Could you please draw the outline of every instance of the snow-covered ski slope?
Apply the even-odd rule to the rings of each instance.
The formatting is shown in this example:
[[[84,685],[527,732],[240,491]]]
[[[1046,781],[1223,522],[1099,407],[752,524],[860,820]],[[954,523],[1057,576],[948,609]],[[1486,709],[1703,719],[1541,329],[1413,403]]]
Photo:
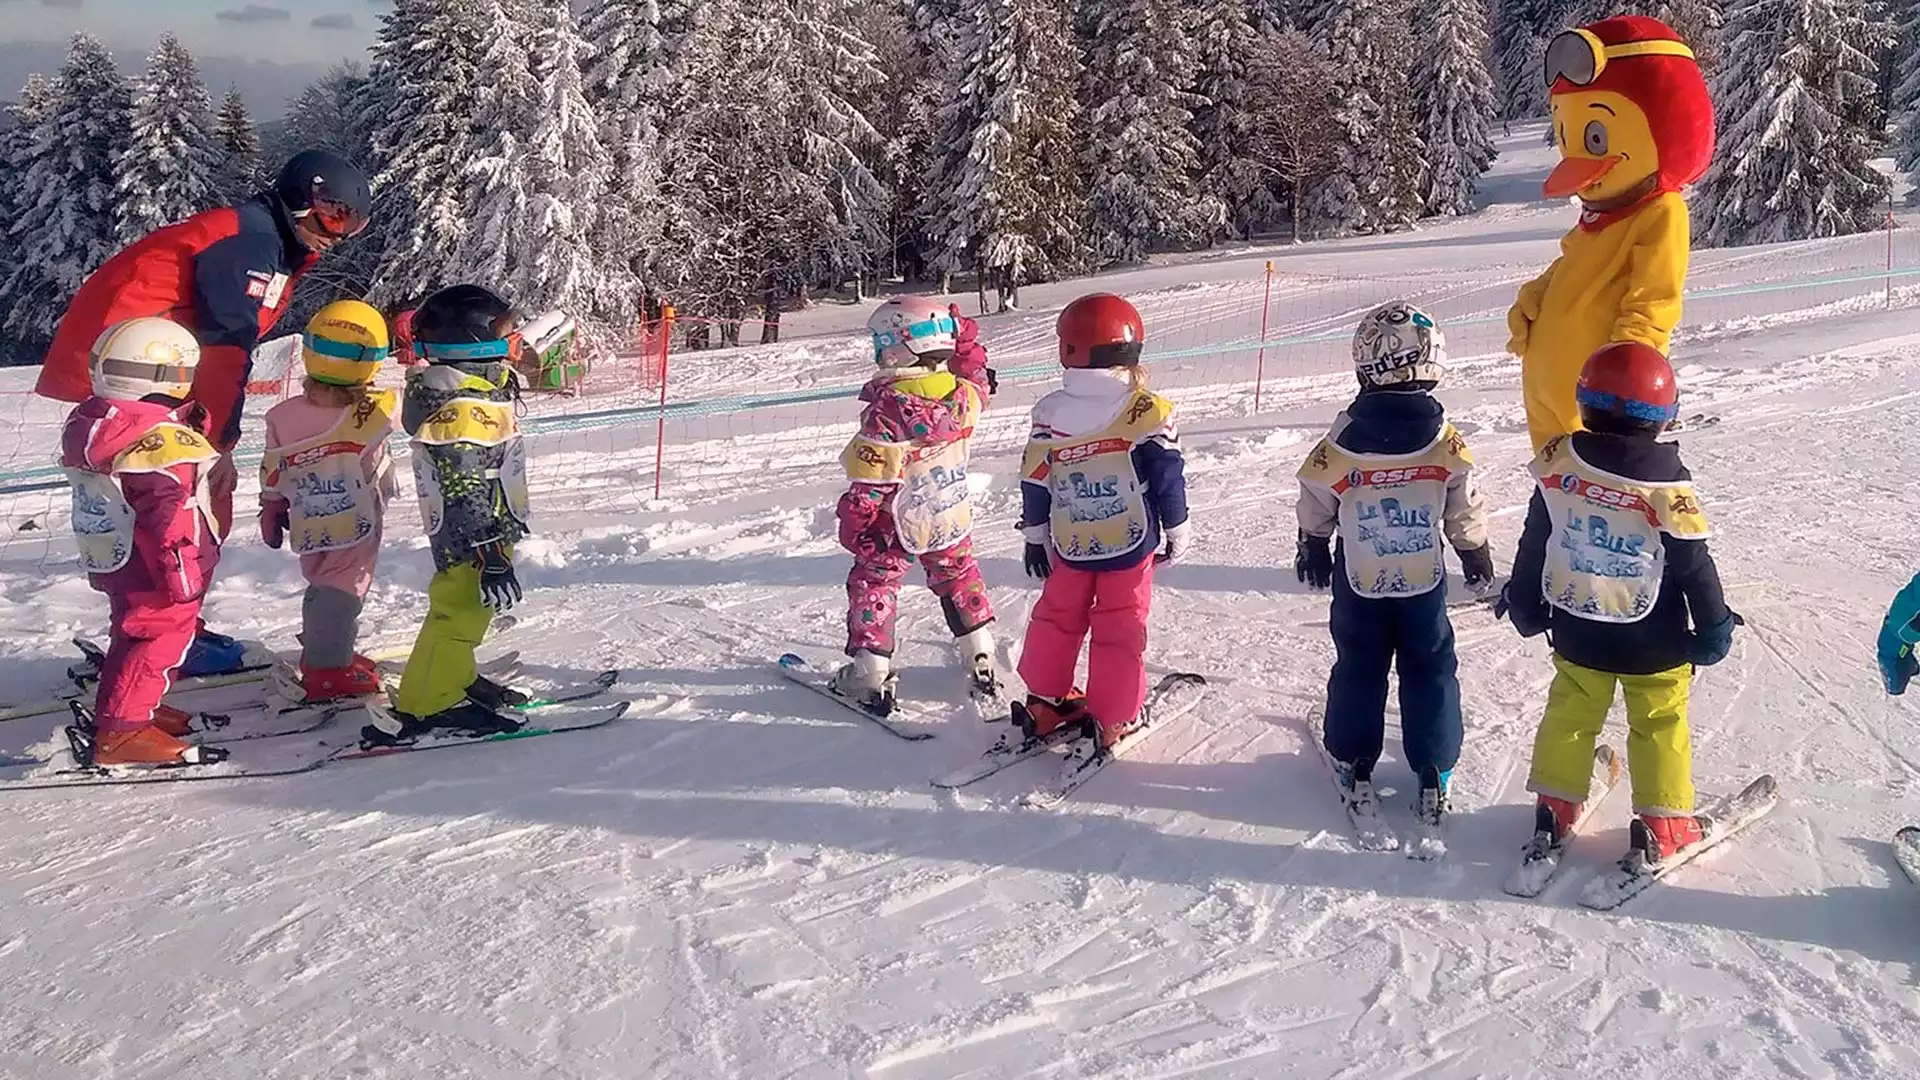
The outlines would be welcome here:
[[[1778,316],[1694,330],[1681,352],[1684,410],[1722,418],[1685,436],[1731,601],[1749,620],[1727,662],[1702,674],[1692,712],[1699,786],[1711,798],[1771,770],[1785,801],[1753,831],[1608,915],[1579,908],[1578,889],[1625,845],[1629,798],[1611,799],[1542,898],[1520,902],[1501,891],[1531,827],[1524,773],[1550,673],[1546,651],[1471,604],[1455,611],[1469,728],[1447,858],[1436,864],[1356,851],[1304,724],[1331,663],[1324,597],[1305,594],[1292,575],[1294,469],[1352,385],[1335,344],[1318,374],[1295,373],[1254,417],[1243,385],[1173,361],[1165,380],[1183,406],[1198,550],[1160,577],[1149,658],[1154,671],[1199,670],[1211,683],[1205,707],[1047,812],[1012,805],[1048,769],[1027,762],[955,795],[926,783],[992,740],[969,712],[936,603],[917,588],[903,596],[902,696],[938,715],[935,740],[907,744],[782,680],[772,661],[791,646],[838,647],[846,560],[833,539],[834,456],[854,416],[847,401],[713,415],[672,435],[666,505],[651,504],[651,424],[541,435],[533,441],[538,533],[522,548],[529,599],[489,650],[523,649],[531,676],[559,681],[618,664],[634,713],[599,733],[335,765],[301,777],[9,796],[0,851],[0,1076],[51,1080],[172,1078],[1056,1078],[1909,1077],[1920,1075],[1919,919],[1886,840],[1920,813],[1920,703],[1882,697],[1871,648],[1884,599],[1920,566],[1913,473],[1920,465],[1920,310],[1786,295]],[[104,606],[67,567],[63,495],[0,494],[0,700],[40,697],[58,687],[71,633],[102,631]],[[1478,280],[1477,311],[1548,258],[1568,210],[1511,204],[1414,236],[1306,247],[1279,260],[1403,282]],[[1526,443],[1511,360],[1462,361],[1442,395],[1484,466],[1503,568],[1524,516]],[[292,647],[301,587],[293,561],[241,530],[207,611],[215,627]],[[1034,600],[1013,533],[1018,403],[980,453],[979,550],[1011,647]],[[422,611],[429,563],[412,506],[399,505],[366,622],[367,648],[405,643]],[[724,372],[687,364],[715,396],[855,377],[858,354],[832,368],[821,339],[735,354]],[[1857,257],[1837,242],[1699,255],[1699,275],[1730,285],[1816,275]],[[1224,264],[1199,260],[1113,280],[1143,294],[1150,328],[1183,319]],[[0,394],[0,455],[45,464],[58,412]],[[1379,770],[1393,824],[1409,827],[1413,778],[1393,759]],[[988,345],[1044,340],[1050,314],[990,319]],[[44,737],[52,720],[0,724],[0,751]],[[1036,310],[1074,291],[1065,285],[1023,297]]]

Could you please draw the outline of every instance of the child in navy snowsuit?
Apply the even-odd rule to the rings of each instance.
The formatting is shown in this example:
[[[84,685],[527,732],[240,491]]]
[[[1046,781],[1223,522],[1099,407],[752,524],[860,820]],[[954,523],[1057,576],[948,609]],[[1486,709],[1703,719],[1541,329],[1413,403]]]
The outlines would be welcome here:
[[[1422,806],[1444,810],[1447,784],[1461,747],[1462,727],[1453,633],[1447,613],[1442,533],[1460,555],[1467,586],[1479,592],[1490,586],[1494,577],[1481,500],[1472,480],[1472,457],[1432,392],[1444,372],[1444,338],[1424,311],[1396,301],[1370,312],[1355,335],[1353,350],[1361,390],[1299,471],[1297,576],[1304,584],[1333,590],[1330,627],[1338,655],[1327,688],[1324,744],[1348,796],[1371,800],[1371,773],[1382,752],[1389,669],[1399,670],[1402,730],[1406,761],[1421,778]]]

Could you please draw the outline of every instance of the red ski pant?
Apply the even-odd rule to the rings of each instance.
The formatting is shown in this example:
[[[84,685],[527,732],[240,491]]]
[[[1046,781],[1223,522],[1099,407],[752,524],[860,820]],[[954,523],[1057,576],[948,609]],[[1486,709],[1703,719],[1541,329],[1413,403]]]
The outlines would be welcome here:
[[[170,686],[172,675],[185,658],[196,636],[202,600],[175,603],[163,595],[141,594],[133,596],[110,596],[111,636],[97,691],[96,722],[101,731],[125,730],[147,726]]]
[[[1121,727],[1132,723],[1145,701],[1148,685],[1144,661],[1154,562],[1150,557],[1137,566],[1122,570],[1089,571],[1077,569],[1056,556],[1028,625],[1018,671],[1031,693],[1058,699],[1071,691],[1082,645],[1091,634],[1085,688],[1087,709],[1103,727]]]

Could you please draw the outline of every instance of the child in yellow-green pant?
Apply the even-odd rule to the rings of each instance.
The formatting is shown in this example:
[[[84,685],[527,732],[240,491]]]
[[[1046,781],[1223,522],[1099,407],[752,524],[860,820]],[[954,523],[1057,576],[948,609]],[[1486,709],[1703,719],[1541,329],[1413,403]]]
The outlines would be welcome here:
[[[394,711],[363,733],[369,742],[400,740],[440,727],[482,734],[515,730],[519,722],[500,711],[510,693],[478,676],[475,653],[495,614],[522,598],[512,560],[513,546],[528,530],[525,455],[514,411],[520,391],[511,364],[521,345],[515,329],[520,319],[506,302],[487,289],[466,284],[442,290],[425,300],[413,316],[414,348],[428,364],[409,375],[401,423],[412,439],[413,471],[437,572],[429,585],[429,610],[392,703]]]
[[[1703,838],[1702,822],[1695,816],[1687,709],[1694,668],[1724,660],[1740,617],[1728,609],[1707,543],[1708,527],[1676,444],[1658,439],[1678,406],[1674,375],[1664,356],[1648,346],[1625,342],[1608,345],[1589,358],[1576,393],[1586,430],[1550,441],[1530,465],[1537,482],[1510,581],[1497,608],[1525,636],[1549,632],[1557,672],[1535,743],[1529,789],[1539,796],[1537,816],[1556,844],[1577,819],[1590,787],[1595,745],[1619,687],[1625,698],[1629,726],[1627,756],[1634,802],[1633,846],[1654,863]]]

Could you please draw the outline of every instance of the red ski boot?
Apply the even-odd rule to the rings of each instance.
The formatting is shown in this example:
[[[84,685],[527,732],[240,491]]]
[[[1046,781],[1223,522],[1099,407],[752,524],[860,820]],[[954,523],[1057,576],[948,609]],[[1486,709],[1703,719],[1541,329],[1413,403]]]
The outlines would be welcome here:
[[[1076,687],[1063,698],[1055,699],[1029,693],[1024,703],[1015,704],[1012,710],[1013,721],[1029,740],[1057,741],[1087,733],[1094,725],[1092,715],[1086,711],[1084,694]],[[1082,729],[1078,733],[1067,730],[1076,727]]]
[[[1649,866],[1654,866],[1687,848],[1704,840],[1704,827],[1701,819],[1693,816],[1660,816],[1643,814],[1636,818],[1630,826],[1630,842],[1632,850],[1641,854]]]
[[[224,760],[228,754],[222,749],[186,743],[153,725],[93,733],[91,764],[97,767],[209,764]]]
[[[1549,835],[1556,846],[1562,843],[1582,814],[1583,804],[1547,795],[1538,795],[1536,805],[1536,834],[1545,833]]]
[[[168,735],[177,738],[183,738],[193,732],[192,718],[186,711],[163,704],[157,707],[152,719],[153,726]]]
[[[310,668],[303,664],[300,669],[302,686],[305,692],[304,700],[305,704],[317,704],[348,697],[367,696],[379,693],[381,688],[378,678],[372,671],[355,666],[327,669]]]

